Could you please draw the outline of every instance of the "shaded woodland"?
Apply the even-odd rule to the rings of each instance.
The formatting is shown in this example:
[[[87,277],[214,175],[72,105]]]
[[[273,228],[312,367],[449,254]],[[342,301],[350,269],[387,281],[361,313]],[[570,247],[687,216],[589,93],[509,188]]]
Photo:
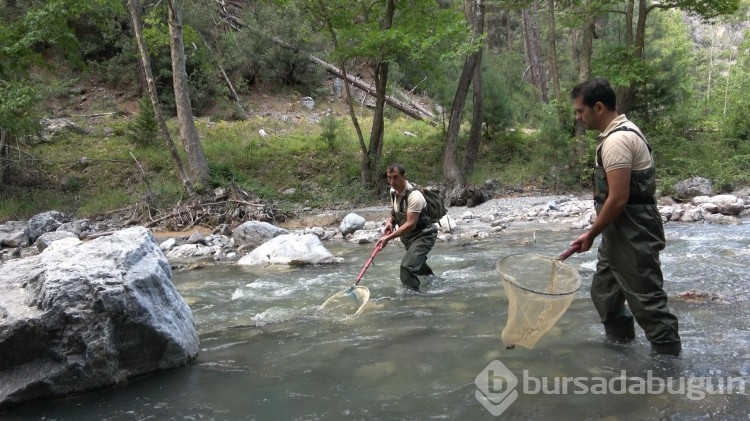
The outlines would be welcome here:
[[[325,81],[335,80],[347,113],[337,121],[321,122],[324,139],[327,123],[334,139],[344,136],[355,146],[358,170],[354,180],[363,192],[382,192],[388,129],[400,115],[430,127],[427,145],[439,157],[438,180],[453,196],[493,168],[522,165],[542,183],[579,187],[587,186],[594,142],[593,135],[576,126],[567,93],[578,81],[605,76],[616,86],[620,111],[643,127],[657,153],[662,178],[667,185],[681,177],[701,175],[712,180],[719,190],[736,188],[750,181],[750,101],[744,93],[750,88],[750,38],[748,34],[748,2],[740,0],[658,2],[643,0],[506,1],[498,0],[265,0],[172,0],[146,3],[138,0],[55,0],[22,2],[7,0],[0,3],[0,154],[3,198],[15,197],[29,177],[21,177],[39,137],[41,118],[56,117],[48,105],[52,98],[69,95],[94,75],[112,88],[141,98],[139,112],[128,121],[125,139],[137,147],[156,146],[169,152],[171,170],[186,197],[214,186],[224,164],[211,159],[194,119],[208,116],[214,121],[240,122],[253,118],[245,103],[261,87],[321,99],[331,95]],[[477,166],[491,148],[495,163],[477,173]],[[351,154],[331,140],[329,151],[343,159]]]

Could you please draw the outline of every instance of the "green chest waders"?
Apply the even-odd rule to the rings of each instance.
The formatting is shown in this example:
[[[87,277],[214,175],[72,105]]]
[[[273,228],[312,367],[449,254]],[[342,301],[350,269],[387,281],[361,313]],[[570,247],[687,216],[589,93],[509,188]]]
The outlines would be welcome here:
[[[658,253],[665,248],[665,239],[661,218],[655,203],[655,170],[653,166],[645,170],[631,172],[629,201],[617,219],[602,232],[602,239],[598,252],[598,262],[591,289],[591,296],[604,325],[607,336],[617,340],[632,340],[635,336],[633,316],[655,348],[664,347],[679,350],[678,320],[669,312]],[[595,207],[598,215],[608,195],[608,183],[598,150],[597,163],[593,176]],[[630,311],[625,306],[626,300]]]
[[[400,267],[400,280],[406,287],[419,292],[420,280],[420,276],[426,276],[433,275],[433,271],[426,263],[427,255],[433,247],[437,238],[437,229],[428,217],[421,212],[415,229],[401,236],[401,240],[406,249],[406,253],[402,259]],[[396,225],[403,225],[406,221],[407,198],[410,191],[404,194],[398,205],[399,211],[396,211],[393,206],[391,212],[393,220]]]

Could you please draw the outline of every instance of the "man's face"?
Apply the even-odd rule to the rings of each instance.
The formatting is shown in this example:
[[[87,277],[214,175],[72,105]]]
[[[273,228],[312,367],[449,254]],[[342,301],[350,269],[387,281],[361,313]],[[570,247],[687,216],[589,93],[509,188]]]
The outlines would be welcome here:
[[[598,121],[596,113],[596,109],[599,107],[602,107],[601,103],[597,103],[592,107],[588,106],[584,104],[582,95],[574,98],[573,103],[575,113],[575,117],[577,121],[581,121],[586,129],[598,129]]]
[[[395,169],[387,172],[387,180],[389,185],[393,188],[398,191],[402,191],[405,186],[406,179],[404,174],[403,176],[398,170],[399,169]]]

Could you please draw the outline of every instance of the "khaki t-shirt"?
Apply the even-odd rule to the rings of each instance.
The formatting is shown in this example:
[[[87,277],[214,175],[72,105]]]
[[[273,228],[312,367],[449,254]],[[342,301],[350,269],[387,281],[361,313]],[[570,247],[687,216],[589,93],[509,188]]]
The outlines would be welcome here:
[[[413,190],[409,195],[407,199],[407,212],[415,212],[419,213],[423,210],[426,205],[426,201],[422,193],[418,189],[414,189],[414,186],[407,181],[407,185],[404,192],[409,189],[413,189]],[[401,201],[401,197],[395,191],[395,189],[391,188],[392,195],[395,195],[396,199],[393,204],[393,207],[396,212],[400,212],[399,206]]]
[[[624,114],[615,118],[599,136],[597,149],[601,151],[602,162],[605,172],[616,169],[629,168],[634,171],[649,169],[652,165],[652,157],[644,140],[635,133],[623,130],[611,134],[607,136],[612,130],[619,126],[624,126],[637,131],[642,134],[639,128],[629,121]]]

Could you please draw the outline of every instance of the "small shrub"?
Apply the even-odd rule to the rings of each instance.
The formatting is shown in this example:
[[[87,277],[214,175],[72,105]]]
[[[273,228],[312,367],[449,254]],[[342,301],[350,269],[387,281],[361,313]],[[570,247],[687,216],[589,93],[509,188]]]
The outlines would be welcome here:
[[[342,122],[337,119],[333,114],[329,114],[320,119],[320,124],[321,128],[320,139],[324,141],[328,146],[330,150],[334,150],[339,139],[342,126]]]
[[[233,183],[241,182],[244,177],[237,172],[235,168],[227,164],[213,164],[209,163],[209,187],[214,188],[227,185]]]
[[[152,146],[157,143],[158,133],[158,126],[153,108],[150,101],[147,97],[142,97],[138,103],[139,111],[135,118],[129,123],[126,132],[128,139],[138,146]]]

